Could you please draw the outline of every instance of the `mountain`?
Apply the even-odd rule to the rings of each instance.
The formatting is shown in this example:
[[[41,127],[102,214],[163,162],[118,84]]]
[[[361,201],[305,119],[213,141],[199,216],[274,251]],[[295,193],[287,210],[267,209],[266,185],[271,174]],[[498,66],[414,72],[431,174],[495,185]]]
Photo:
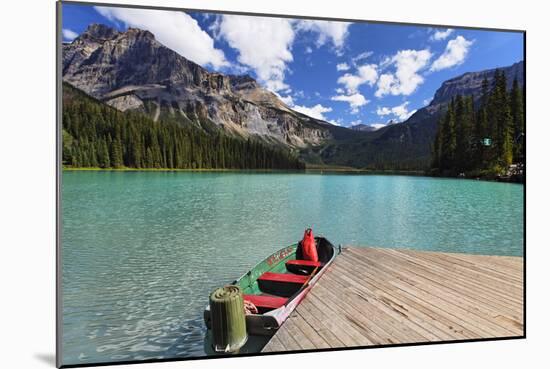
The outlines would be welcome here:
[[[466,96],[473,95],[476,101],[481,95],[481,89],[483,80],[487,78],[490,87],[492,84],[496,68],[477,72],[470,72],[444,82],[436,92],[432,101],[429,106],[433,111],[434,107],[437,110],[441,105],[449,102],[454,97],[458,95]],[[498,69],[504,72],[507,82],[507,88],[511,90],[514,78],[517,78],[520,86],[524,86],[524,62],[520,61],[510,66]]]
[[[496,68],[477,72],[470,72],[443,82],[429,105],[420,109],[404,122],[386,126],[364,136],[330,143],[314,151],[319,161],[326,164],[378,169],[390,169],[413,170],[424,169],[428,167],[431,157],[431,148],[435,135],[440,114],[446,111],[447,105],[453,97],[460,95],[473,95],[476,103],[481,94],[482,79],[487,78],[490,87],[492,85]],[[499,68],[506,76],[508,89],[511,88],[514,78],[518,79],[520,86],[525,84],[524,67],[525,62],[521,61],[507,67]]]
[[[288,150],[254,140],[230,137],[219,132],[215,134],[205,132],[197,127],[162,120],[156,121],[141,112],[133,111],[122,112],[88,95],[84,92],[64,82],[62,92],[63,109],[62,152],[62,166],[77,168],[90,167],[105,168],[121,168],[204,169],[281,169],[302,170],[306,166],[296,155]]]
[[[445,110],[447,105],[453,97],[460,95],[465,96],[473,96],[476,103],[481,95],[482,85],[483,80],[487,78],[490,87],[492,85],[496,68],[475,72],[469,72],[443,82],[434,95],[434,97],[428,106],[420,109],[408,119],[405,123],[412,124],[428,119],[438,114],[441,110]],[[507,80],[507,88],[511,89],[513,81],[516,77],[520,86],[524,86],[524,62],[520,61],[512,65],[498,69],[504,72]]]
[[[312,145],[320,145],[328,140],[348,135],[348,130],[307,116],[292,110],[273,93],[263,88],[250,76],[225,75],[211,72],[171,50],[156,40],[151,32],[134,28],[121,32],[101,24],[93,24],[69,44],[63,44],[63,81],[121,111],[137,111],[145,113],[154,120],[169,120],[196,126],[207,132],[221,130],[230,135],[244,138],[255,137],[269,143],[282,145],[292,148],[302,148]]]

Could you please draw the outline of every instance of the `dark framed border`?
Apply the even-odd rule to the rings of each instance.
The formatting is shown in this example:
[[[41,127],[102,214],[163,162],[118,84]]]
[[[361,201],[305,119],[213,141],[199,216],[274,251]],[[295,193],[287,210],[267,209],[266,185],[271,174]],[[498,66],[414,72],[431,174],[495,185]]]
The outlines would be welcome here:
[[[427,342],[392,344],[304,350],[293,350],[277,352],[265,352],[230,355],[203,356],[184,358],[172,358],[105,362],[62,365],[63,317],[62,290],[61,282],[62,278],[62,205],[61,201],[62,181],[62,98],[61,94],[62,88],[62,4],[70,4],[92,6],[97,5],[108,7],[205,13],[299,19],[395,25],[431,27],[503,32],[514,32],[523,34],[524,88],[524,119],[527,123],[527,46],[527,30],[479,27],[440,24],[416,23],[328,17],[281,14],[271,14],[240,11],[226,11],[222,10],[139,5],[77,1],[64,1],[58,0],[56,6],[56,174],[56,367],[61,368],[68,368],[151,363],[215,359],[278,355],[367,349],[434,345],[477,342],[514,340],[527,338],[526,281],[526,246],[527,232],[526,223],[527,216],[526,209],[527,187],[527,124],[525,124],[524,151],[523,219],[523,335],[513,336],[458,340],[445,340],[433,342]]]

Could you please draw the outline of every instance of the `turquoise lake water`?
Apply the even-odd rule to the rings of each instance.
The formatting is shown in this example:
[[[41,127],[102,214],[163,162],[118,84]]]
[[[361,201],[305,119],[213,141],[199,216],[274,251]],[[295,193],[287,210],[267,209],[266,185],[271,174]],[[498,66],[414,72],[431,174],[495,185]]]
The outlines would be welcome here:
[[[234,280],[267,255],[300,239],[305,228],[311,226],[316,234],[324,235],[335,244],[343,244],[499,255],[523,255],[523,185],[466,180],[402,176],[323,174],[182,172],[63,172],[62,196],[63,364],[199,356],[204,355],[202,311],[212,289]]]

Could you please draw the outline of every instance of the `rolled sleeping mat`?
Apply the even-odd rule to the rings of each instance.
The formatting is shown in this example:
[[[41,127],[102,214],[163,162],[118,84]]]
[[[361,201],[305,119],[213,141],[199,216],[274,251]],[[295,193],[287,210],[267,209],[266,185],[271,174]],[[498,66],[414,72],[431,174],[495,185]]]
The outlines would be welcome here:
[[[213,349],[218,352],[237,352],[247,341],[246,321],[243,297],[241,289],[237,286],[233,285],[229,285],[215,290],[211,293],[210,298],[211,329],[212,335]]]

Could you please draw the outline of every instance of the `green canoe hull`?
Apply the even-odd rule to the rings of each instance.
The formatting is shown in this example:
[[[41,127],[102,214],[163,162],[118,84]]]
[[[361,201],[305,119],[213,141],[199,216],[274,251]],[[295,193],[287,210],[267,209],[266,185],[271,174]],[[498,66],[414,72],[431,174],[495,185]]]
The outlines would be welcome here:
[[[268,336],[272,336],[298,305],[321,276],[327,268],[334,260],[337,254],[336,248],[325,237],[315,237],[319,258],[323,265],[310,279],[288,298],[287,302],[282,306],[278,308],[262,314],[251,314],[246,316],[247,331],[249,335]],[[276,273],[285,273],[287,270],[286,263],[291,260],[296,260],[297,243],[281,249],[270,255],[255,266],[248,272],[243,275],[232,283],[239,286],[245,295],[258,295],[263,293],[258,282],[258,278],[267,272]],[[211,329],[209,305],[204,311],[204,320],[207,328]]]

